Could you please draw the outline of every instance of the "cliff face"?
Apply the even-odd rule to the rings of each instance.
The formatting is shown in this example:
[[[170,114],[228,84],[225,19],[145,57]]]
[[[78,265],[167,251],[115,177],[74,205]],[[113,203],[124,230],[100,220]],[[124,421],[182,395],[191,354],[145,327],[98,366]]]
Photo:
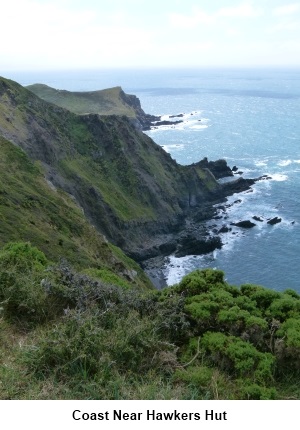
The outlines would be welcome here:
[[[94,114],[78,115],[42,100],[28,90],[9,80],[0,79],[0,134],[21,148],[34,160],[38,160],[42,163],[46,177],[54,186],[67,192],[75,199],[91,223],[112,242],[139,260],[153,255],[162,244],[170,239],[164,236],[184,228],[186,216],[191,212],[200,214],[199,218],[205,218],[212,202],[235,190],[227,188],[225,192],[208,169],[199,163],[188,166],[180,166],[160,147],[147,136],[135,128],[127,117],[113,116],[101,116]],[[243,188],[249,186],[240,179],[239,186]]]

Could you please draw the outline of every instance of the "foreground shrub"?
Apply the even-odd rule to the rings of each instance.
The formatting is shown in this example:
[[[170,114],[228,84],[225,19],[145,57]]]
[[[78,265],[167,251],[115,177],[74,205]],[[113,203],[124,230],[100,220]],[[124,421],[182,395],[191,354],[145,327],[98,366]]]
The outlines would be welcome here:
[[[4,247],[0,254],[0,297],[5,317],[15,322],[19,322],[25,325],[25,326],[44,321],[46,317],[46,303],[47,295],[45,290],[42,285],[42,281],[47,263],[47,259],[43,253],[28,243],[10,243]]]
[[[175,349],[174,345],[160,339],[155,329],[155,321],[145,317],[141,319],[137,311],[130,311],[126,317],[120,319],[116,308],[112,307],[105,312],[100,312],[96,309],[83,312],[75,311],[70,311],[63,321],[44,334],[34,348],[29,350],[27,356],[28,365],[39,375],[46,375],[53,371],[61,378],[67,375],[84,378],[97,376],[104,380],[109,379],[112,373],[119,373],[129,372],[138,374],[158,367],[162,373],[170,361]]]

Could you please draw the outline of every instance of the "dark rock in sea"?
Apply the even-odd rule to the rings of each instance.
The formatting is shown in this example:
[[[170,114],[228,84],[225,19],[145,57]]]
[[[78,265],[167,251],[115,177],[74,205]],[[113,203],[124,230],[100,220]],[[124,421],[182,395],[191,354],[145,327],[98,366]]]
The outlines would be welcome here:
[[[169,118],[177,118],[182,117],[185,115],[182,113],[180,114],[174,115],[170,115]]]
[[[237,175],[242,175],[243,173],[243,171],[238,171],[234,173]]]
[[[258,179],[257,177],[257,181],[262,180],[270,180],[273,178],[271,176],[267,175],[264,175],[260,176]]]
[[[253,216],[252,218],[257,221],[262,222],[263,222],[263,219],[261,217],[257,216]]]
[[[276,217],[269,219],[267,222],[267,224],[274,225],[281,222],[282,220],[282,219],[278,217]]]
[[[251,222],[250,220],[243,220],[245,221],[241,221],[236,223],[232,223],[232,225],[243,228],[247,228],[248,229],[253,227],[257,225],[256,224]]]
[[[163,126],[176,125],[183,122],[182,120],[174,121],[162,120],[164,121],[157,121],[153,123],[153,126],[157,127],[158,126]]]
[[[222,184],[223,191],[224,191],[229,195],[236,193],[243,192],[241,191],[253,192],[253,191],[250,187],[257,181],[254,179],[249,179],[239,178],[232,181]]]
[[[180,257],[188,255],[200,255],[212,252],[216,249],[220,249],[222,247],[222,243],[220,237],[214,236],[206,240],[202,239],[198,239],[191,236],[187,236],[182,238],[179,244],[178,249],[175,254],[176,257]]]
[[[237,166],[233,166],[231,170],[234,172],[237,172],[238,171],[238,167]]]
[[[221,227],[221,229],[217,232],[220,233],[226,233],[232,230],[232,229],[228,227],[225,225]]]

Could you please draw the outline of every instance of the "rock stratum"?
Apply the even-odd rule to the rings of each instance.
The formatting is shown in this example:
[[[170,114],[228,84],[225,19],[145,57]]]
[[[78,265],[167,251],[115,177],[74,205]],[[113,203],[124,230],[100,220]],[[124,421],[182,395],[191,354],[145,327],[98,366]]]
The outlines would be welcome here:
[[[181,166],[155,142],[141,131],[141,121],[129,115],[89,113],[83,101],[82,112],[76,113],[55,104],[58,100],[45,101],[28,89],[10,80],[0,78],[0,123],[1,147],[6,141],[21,149],[31,162],[38,166],[51,193],[67,193],[90,226],[107,241],[120,248],[136,261],[141,262],[153,257],[174,253],[181,255],[197,252],[204,253],[221,246],[219,239],[202,228],[201,222],[214,216],[213,204],[223,200],[230,194],[248,189],[255,182],[241,177],[225,184],[220,184],[216,179],[232,173],[224,160],[210,162],[206,159],[188,166]],[[139,100],[134,96],[125,95],[119,88],[117,93],[138,111],[140,107]],[[64,255],[64,244],[61,244],[61,254]],[[59,91],[59,98],[66,92]],[[77,101],[82,97],[76,93]],[[34,245],[34,236],[30,239]]]

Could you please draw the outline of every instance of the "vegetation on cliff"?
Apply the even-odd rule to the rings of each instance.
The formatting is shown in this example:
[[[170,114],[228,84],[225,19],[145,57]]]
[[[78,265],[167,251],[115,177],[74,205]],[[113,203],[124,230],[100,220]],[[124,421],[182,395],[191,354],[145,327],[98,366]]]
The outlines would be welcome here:
[[[187,276],[176,286],[160,291],[150,291],[116,286],[77,272],[65,263],[50,265],[42,251],[25,243],[12,243],[5,246],[0,253],[1,349],[0,398],[7,399],[254,399],[299,398],[300,371],[298,358],[300,350],[299,327],[300,296],[291,290],[280,293],[254,285],[243,285],[239,288],[226,283],[223,272],[209,269],[194,272]]]
[[[49,186],[44,177],[42,167],[39,162],[32,162],[23,150],[9,142],[0,136],[0,169],[1,173],[0,192],[0,247],[11,241],[27,241],[35,245],[46,254],[50,261],[57,262],[63,257],[78,268],[94,268],[104,275],[110,273],[128,282],[145,287],[149,287],[150,283],[145,275],[136,263],[123,254],[121,250],[111,245],[86,219],[81,209],[69,195],[60,189]]]
[[[49,102],[69,110],[74,113],[82,115],[89,114],[126,116],[131,119],[134,124],[143,129],[149,129],[152,122],[160,118],[145,113],[142,109],[139,99],[134,95],[129,95],[124,92],[121,87],[115,87],[96,91],[84,92],[74,92],[63,90],[58,90],[43,84],[33,84],[26,87],[39,97]]]

